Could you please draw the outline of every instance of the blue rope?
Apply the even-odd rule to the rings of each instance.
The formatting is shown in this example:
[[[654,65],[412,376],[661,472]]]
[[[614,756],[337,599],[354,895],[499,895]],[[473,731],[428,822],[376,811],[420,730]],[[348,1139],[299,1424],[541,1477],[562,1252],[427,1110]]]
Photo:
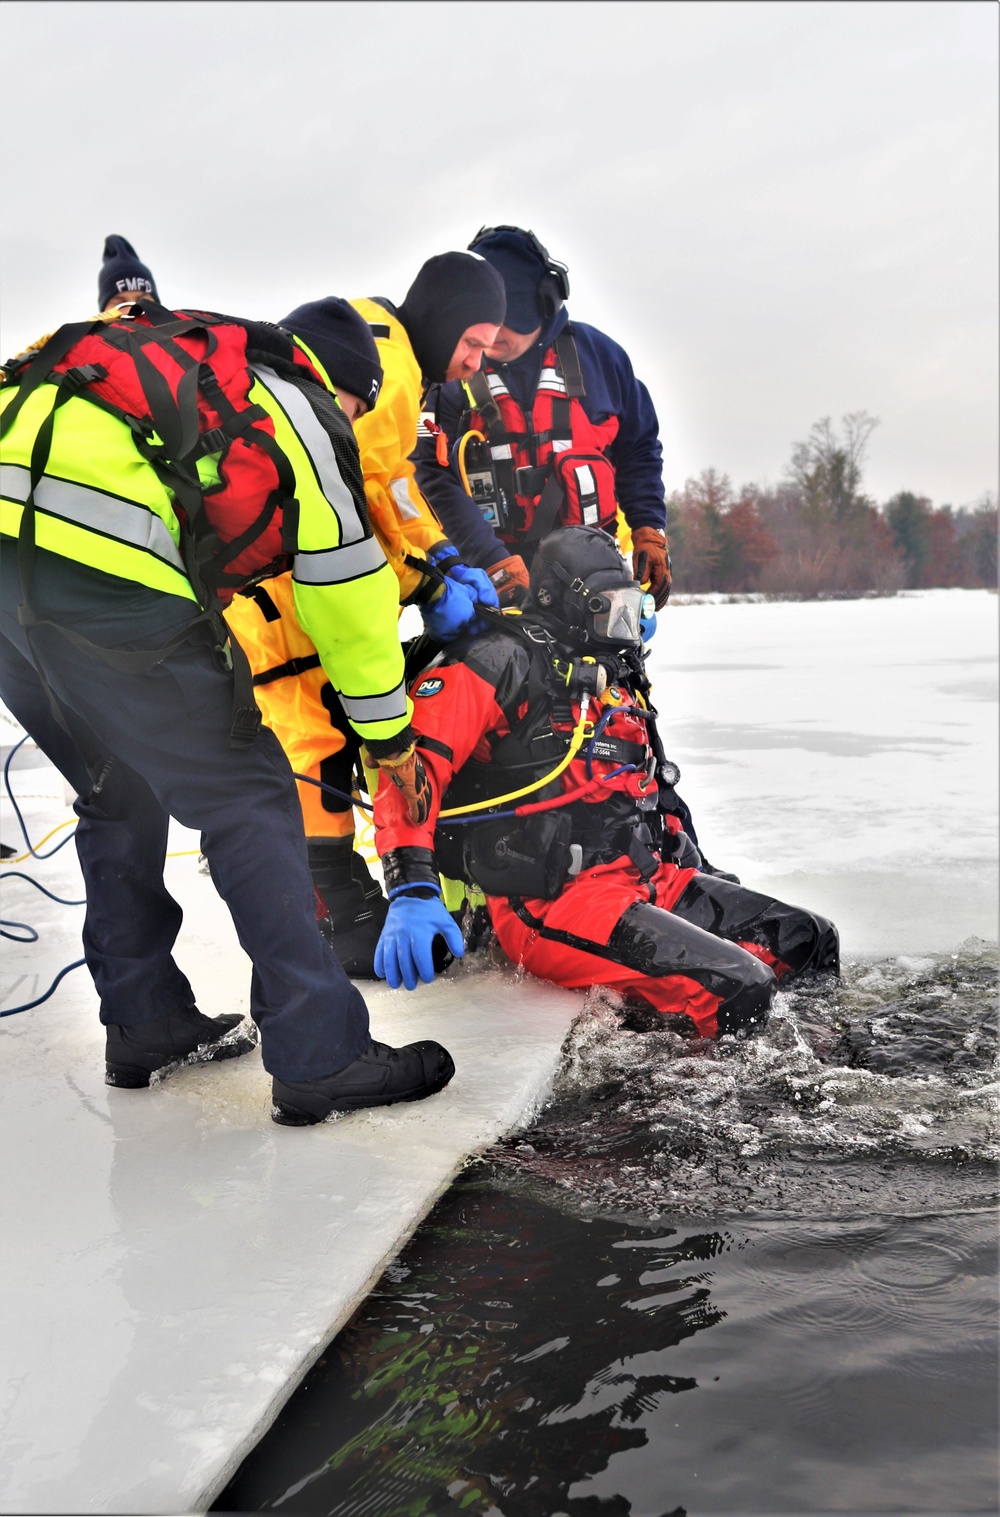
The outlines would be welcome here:
[[[37,931],[28,924],[7,920],[0,919],[0,936],[15,942],[24,943],[30,943],[38,941],[39,935]],[[11,928],[20,929],[27,936],[19,936],[14,932],[7,930]]]
[[[298,773],[293,771],[293,778],[302,782],[313,785],[359,808],[368,811],[373,811],[373,805],[362,801],[329,784]]]
[[[87,899],[73,900],[60,897],[32,877],[20,871],[10,871],[4,870],[0,875],[0,880],[18,878],[25,880],[57,903],[69,906],[85,905]]]
[[[13,807],[28,854],[39,860],[49,859],[74,837],[75,828],[53,848],[46,853],[39,853],[31,843],[23,817],[12,790],[10,780],[10,765],[14,755],[27,739],[27,735],[11,748],[3,767],[4,787]],[[0,1011],[0,1018],[21,1013],[41,1004],[51,996],[66,975],[84,964],[85,960],[81,959],[66,966],[60,971],[44,994],[25,1004]],[[38,941],[39,933],[31,925],[0,919],[0,937],[16,942],[26,944]],[[20,878],[27,881],[59,904],[70,905],[83,905],[85,901],[67,900],[56,895],[38,881],[20,871],[1,871],[0,878]],[[10,928],[17,929],[27,935],[21,936]]]
[[[22,815],[11,787],[9,775],[10,765],[14,755],[27,740],[28,734],[16,744],[11,749],[4,764],[3,777],[7,795],[13,806],[25,845],[32,857],[42,860],[52,857],[75,836],[75,827],[54,847],[44,854],[37,852],[31,843]]]
[[[72,971],[84,965],[86,961],[82,959],[67,965],[60,971],[44,994],[34,1000],[19,1006],[0,1011],[0,1017],[5,1017],[15,1015],[33,1008],[41,1004],[52,995],[63,978]]]

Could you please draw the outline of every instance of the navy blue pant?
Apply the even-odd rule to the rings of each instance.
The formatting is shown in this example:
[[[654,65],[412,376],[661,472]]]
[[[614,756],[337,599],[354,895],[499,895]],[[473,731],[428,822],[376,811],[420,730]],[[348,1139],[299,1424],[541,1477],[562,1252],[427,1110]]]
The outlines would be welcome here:
[[[264,1067],[283,1080],[317,1079],[351,1063],[368,1044],[368,1016],[364,1001],[317,930],[301,813],[289,765],[273,733],[265,728],[250,747],[231,748],[232,678],[204,623],[149,673],[124,675],[73,646],[57,629],[38,626],[28,636],[16,617],[21,596],[14,542],[5,538],[0,547],[0,697],[78,793],[76,844],[88,896],[83,950],[101,1000],[101,1021],[131,1026],[154,1020],[195,1002],[190,984],[171,956],[183,914],[163,883],[168,817],[200,832],[214,883],[232,915],[240,942],[253,963],[249,1009],[261,1030]],[[100,647],[125,649],[164,647],[193,617],[195,605],[38,551],[30,591],[34,614],[70,627]],[[38,669],[57,699],[69,732],[53,716]]]

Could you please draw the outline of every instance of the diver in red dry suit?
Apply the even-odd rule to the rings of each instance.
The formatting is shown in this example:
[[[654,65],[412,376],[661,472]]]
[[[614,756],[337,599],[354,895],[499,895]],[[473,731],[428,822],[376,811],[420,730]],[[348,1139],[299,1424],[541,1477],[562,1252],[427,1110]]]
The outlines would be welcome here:
[[[411,687],[417,746],[424,770],[422,822],[414,822],[398,789],[380,782],[375,802],[376,837],[391,905],[376,954],[375,971],[396,987],[433,979],[431,947],[437,934],[460,956],[462,936],[440,897],[439,873],[480,887],[497,937],[508,958],[540,977],[574,989],[601,984],[677,1018],[703,1036],[745,1035],[765,1025],[777,982],[806,971],[839,971],[839,934],[824,918],[701,871],[701,857],[681,827],[673,784],[677,772],[662,755],[644,672],[640,620],[653,610],[610,537],[598,529],[571,526],[544,538],[532,563],[529,595],[519,615],[491,614],[489,631],[454,646]]]

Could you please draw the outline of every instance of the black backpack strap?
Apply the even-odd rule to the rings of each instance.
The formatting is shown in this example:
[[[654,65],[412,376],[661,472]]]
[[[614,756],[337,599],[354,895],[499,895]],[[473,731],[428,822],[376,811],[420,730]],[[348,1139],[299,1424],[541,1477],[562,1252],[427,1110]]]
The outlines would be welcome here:
[[[476,409],[483,421],[490,436],[500,441],[500,433],[506,441],[506,427],[499,407],[491,392],[484,372],[480,367],[466,383]]]
[[[106,325],[94,319],[86,322],[68,324],[58,329],[36,353],[18,378],[7,381],[17,383],[18,392],[13,401],[6,407],[0,420],[0,438],[7,433],[27,399],[41,384],[49,382],[51,370],[63,359],[73,346],[85,336]],[[11,373],[10,368],[5,366],[7,373]]]
[[[534,543],[539,541],[555,528],[564,503],[564,492],[554,468],[551,468],[533,515],[530,527],[522,536],[525,542]]]
[[[554,344],[560,368],[566,383],[566,393],[570,399],[584,397],[586,393],[577,347],[571,326],[567,324],[555,339]]]

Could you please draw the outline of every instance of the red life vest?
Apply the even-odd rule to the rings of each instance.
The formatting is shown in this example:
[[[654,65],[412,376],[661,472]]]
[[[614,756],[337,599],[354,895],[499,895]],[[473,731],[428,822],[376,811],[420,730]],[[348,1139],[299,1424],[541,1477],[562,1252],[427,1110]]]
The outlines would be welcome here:
[[[559,526],[595,526],[613,532],[618,506],[615,490],[615,468],[606,454],[620,427],[615,415],[599,423],[591,422],[578,398],[585,393],[575,341],[567,325],[546,351],[533,405],[526,414],[511,395],[500,373],[486,364],[465,386],[475,407],[466,426],[485,434],[502,509],[493,523],[498,536],[517,550],[518,544],[536,542]]]
[[[273,327],[199,312],[172,311],[142,303],[133,307],[130,319],[81,327],[70,347],[52,351],[48,364],[34,365],[41,354],[27,354],[5,366],[8,380],[20,386],[19,406],[38,384],[62,379],[61,390],[86,399],[128,423],[138,449],[170,489],[181,526],[185,566],[200,599],[227,604],[237,589],[291,564],[283,535],[284,507],[295,499],[292,469],[276,441],[274,423],[265,410],[248,399],[255,378],[250,365],[257,362],[325,389],[322,379],[290,336]],[[215,468],[197,470],[201,459],[211,459]],[[47,348],[72,329],[63,329]],[[13,418],[11,407],[4,419],[7,426]]]

